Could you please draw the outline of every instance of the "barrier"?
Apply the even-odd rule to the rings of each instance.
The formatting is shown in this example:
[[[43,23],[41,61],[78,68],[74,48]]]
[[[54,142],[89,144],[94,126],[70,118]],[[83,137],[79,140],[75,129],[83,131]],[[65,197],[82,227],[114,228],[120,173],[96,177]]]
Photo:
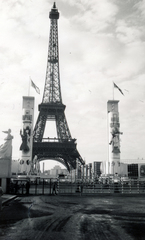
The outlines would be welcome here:
[[[81,195],[85,194],[89,195],[90,194],[117,194],[115,193],[124,194],[145,194],[145,181],[144,181],[140,179],[131,179],[128,181],[120,181],[122,180],[115,182],[111,181],[105,182],[101,181],[97,183],[93,183],[83,182],[79,183],[77,182],[59,181],[58,179],[42,178],[34,178],[30,183],[29,194],[34,195],[51,195],[53,191],[53,187],[55,182],[57,183],[57,188],[56,190],[58,195],[65,194],[75,194],[80,193],[80,185],[81,187]],[[8,192],[14,194],[19,194],[23,195],[26,194],[26,181],[22,180],[17,180],[16,183],[13,183],[13,188],[10,188],[10,192]]]

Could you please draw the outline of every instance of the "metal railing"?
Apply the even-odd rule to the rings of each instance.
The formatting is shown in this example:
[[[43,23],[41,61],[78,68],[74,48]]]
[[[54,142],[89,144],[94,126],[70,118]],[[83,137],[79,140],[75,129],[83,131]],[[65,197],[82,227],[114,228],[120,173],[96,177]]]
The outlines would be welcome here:
[[[58,181],[58,179],[47,179],[41,178],[39,179],[37,178],[30,182],[29,194],[34,195],[42,194],[45,195],[49,195],[53,194],[53,189],[54,183],[57,183],[57,192],[59,195],[64,194],[75,194],[80,193],[85,195],[96,194],[111,194],[115,193],[124,194],[145,194],[145,181],[143,181],[139,179],[131,179],[127,181],[107,182],[102,181],[95,183],[82,182],[78,182]],[[26,189],[26,181],[21,180],[17,180],[17,186],[16,183],[13,183],[13,186],[11,185],[9,193],[16,194],[27,194]]]
[[[104,182],[92,183],[69,183],[65,182],[59,183],[59,194],[74,194],[78,192],[78,193],[90,195],[88,194],[109,194],[113,193],[128,194],[145,194],[145,181],[141,181],[137,179],[135,180],[130,180],[127,182],[122,181],[114,182],[102,183]]]

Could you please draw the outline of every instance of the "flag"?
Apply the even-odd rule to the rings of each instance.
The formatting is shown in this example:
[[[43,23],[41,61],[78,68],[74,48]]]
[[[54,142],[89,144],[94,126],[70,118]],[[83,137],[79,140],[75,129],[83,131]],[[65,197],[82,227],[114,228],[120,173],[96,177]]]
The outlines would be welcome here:
[[[113,82],[115,88],[116,88],[120,91],[122,95],[124,95],[121,89]]]
[[[36,86],[32,80],[31,81],[31,86],[35,89],[38,94],[40,94],[40,89]]]

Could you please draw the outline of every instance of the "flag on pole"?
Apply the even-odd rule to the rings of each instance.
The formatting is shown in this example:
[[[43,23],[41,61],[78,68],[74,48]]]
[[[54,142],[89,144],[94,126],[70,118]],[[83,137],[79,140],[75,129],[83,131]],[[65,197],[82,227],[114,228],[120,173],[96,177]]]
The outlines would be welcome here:
[[[115,88],[116,88],[120,91],[122,95],[124,95],[121,89],[113,82]]]
[[[35,89],[38,94],[40,94],[40,89],[36,86],[32,80],[31,81],[31,86]]]

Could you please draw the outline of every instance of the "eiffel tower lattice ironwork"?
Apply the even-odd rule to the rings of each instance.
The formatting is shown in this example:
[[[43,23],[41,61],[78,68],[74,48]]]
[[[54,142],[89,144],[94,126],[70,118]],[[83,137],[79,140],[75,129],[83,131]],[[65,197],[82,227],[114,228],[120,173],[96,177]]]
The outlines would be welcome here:
[[[69,171],[76,168],[76,161],[77,161],[84,165],[84,162],[78,151],[76,147],[76,139],[72,139],[65,115],[65,106],[62,102],[59,71],[59,62],[58,39],[58,29],[57,22],[59,18],[59,13],[56,7],[55,2],[49,14],[50,22],[50,29],[49,44],[47,65],[46,76],[43,96],[42,103],[38,106],[39,113],[34,130],[33,143],[33,159],[36,154],[39,161],[46,159],[53,159],[58,161],[62,163],[66,166]],[[52,120],[56,122],[57,138],[52,139],[48,138],[43,138],[44,133],[46,124],[46,122]]]

